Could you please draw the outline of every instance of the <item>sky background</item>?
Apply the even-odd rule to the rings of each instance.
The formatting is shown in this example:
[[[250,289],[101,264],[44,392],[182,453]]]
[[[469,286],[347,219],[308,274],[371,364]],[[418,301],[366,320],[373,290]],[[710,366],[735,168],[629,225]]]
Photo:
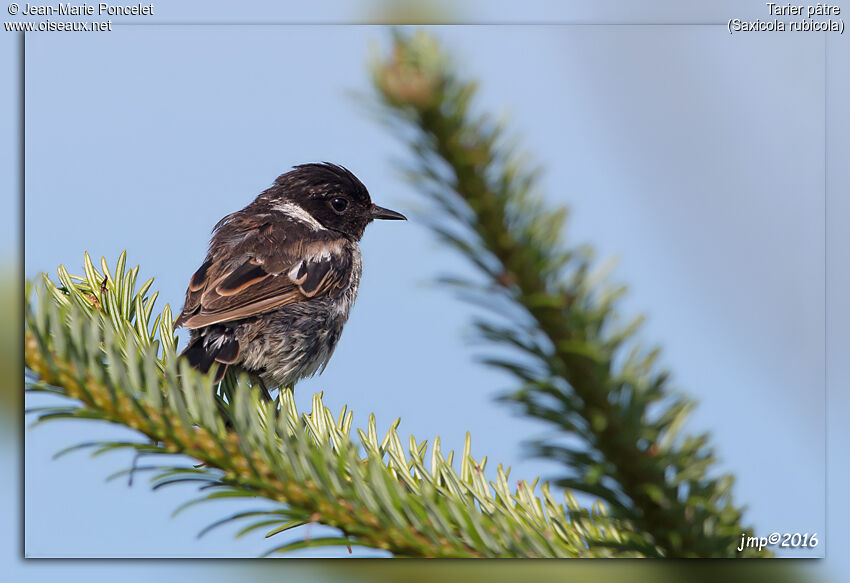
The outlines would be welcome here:
[[[446,27],[431,29],[454,55],[463,74],[480,80],[479,109],[506,115],[531,157],[546,169],[541,187],[549,203],[571,205],[567,241],[591,243],[600,258],[617,257],[613,278],[630,286],[622,312],[649,316],[641,338],[661,346],[676,387],[700,400],[688,429],[711,432],[722,470],[736,474],[735,498],[757,532],[824,532],[824,383],[824,43],[822,35],[729,35],[724,27],[511,27]],[[79,272],[83,250],[113,260],[126,247],[130,265],[141,264],[143,277],[154,276],[161,300],[179,308],[188,278],[202,261],[210,229],[220,217],[243,206],[291,165],[321,159],[345,164],[363,180],[377,203],[406,213],[423,206],[423,199],[399,179],[399,145],[349,94],[368,91],[366,68],[370,47],[386,47],[387,31],[379,27],[263,26],[170,27],[119,27],[107,37],[38,34],[27,37],[27,166],[25,275],[53,272],[59,263]],[[459,449],[467,429],[473,435],[473,454],[513,466],[513,477],[550,476],[555,467],[525,457],[520,442],[544,430],[492,401],[512,384],[506,376],[475,364],[469,338],[469,308],[430,283],[437,276],[467,268],[414,218],[408,223],[372,224],[363,240],[364,276],[359,299],[326,374],[298,385],[297,399],[306,408],[313,392],[323,390],[331,410],[350,405],[360,426],[373,411],[384,429],[400,415],[402,435],[441,436],[445,449]],[[193,538],[210,520],[238,508],[209,505],[170,519],[171,510],[194,494],[191,488],[150,492],[144,481],[103,483],[107,475],[128,465],[128,455],[114,454],[94,459],[78,453],[53,462],[52,453],[73,442],[118,435],[121,430],[82,423],[54,423],[26,432],[25,550],[30,557],[255,556],[269,546],[259,535],[234,541],[231,527]]]

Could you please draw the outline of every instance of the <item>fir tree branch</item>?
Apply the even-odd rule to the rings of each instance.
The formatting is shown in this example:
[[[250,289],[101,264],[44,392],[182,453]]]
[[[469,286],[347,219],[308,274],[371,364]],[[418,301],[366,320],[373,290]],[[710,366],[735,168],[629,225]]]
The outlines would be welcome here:
[[[59,405],[31,411],[42,422],[60,418],[96,419],[136,429],[140,440],[83,443],[66,449],[95,448],[95,453],[127,448],[160,462],[120,472],[113,477],[144,471],[154,471],[153,488],[187,482],[200,484],[204,495],[183,505],[177,512],[200,501],[229,497],[261,497],[280,503],[276,508],[241,512],[210,526],[248,521],[239,534],[262,529],[272,536],[313,521],[339,528],[339,536],[317,539],[305,537],[270,550],[276,552],[331,545],[362,545],[410,557],[519,557],[638,556],[628,525],[610,519],[601,505],[585,511],[568,492],[563,505],[556,502],[545,483],[535,495],[535,484],[522,481],[511,491],[508,471],[499,466],[493,482],[484,478],[485,462],[472,458],[469,436],[460,459],[460,472],[453,469],[453,452],[444,457],[437,437],[430,449],[411,435],[406,450],[397,431],[398,420],[380,440],[374,415],[352,440],[352,413],[344,409],[336,416],[315,395],[311,414],[298,413],[290,390],[281,393],[277,406],[261,401],[247,378],[228,375],[217,392],[210,375],[201,375],[177,357],[169,306],[151,323],[156,293],[150,294],[152,279],[136,288],[137,267],[127,271],[123,252],[113,273],[102,260],[100,272],[85,255],[85,277],[72,276],[60,266],[58,286],[45,275],[40,287],[27,283],[25,351],[29,390],[52,393],[63,398]],[[172,463],[177,452],[204,463],[200,468]]]
[[[509,372],[519,380],[519,388],[505,398],[532,417],[545,420],[560,431],[556,437],[531,444],[536,455],[563,463],[564,473],[557,484],[599,497],[610,506],[612,514],[636,526],[642,539],[644,554],[672,557],[712,557],[741,556],[735,549],[742,532],[752,533],[741,524],[742,510],[731,501],[732,476],[718,476],[707,435],[685,436],[679,432],[694,402],[669,388],[668,373],[654,364],[659,350],[645,350],[634,338],[641,321],[621,322],[614,308],[625,288],[611,286],[593,264],[589,248],[564,246],[561,233],[567,209],[547,210],[536,190],[538,172],[517,155],[498,124],[472,110],[475,83],[460,76],[433,38],[422,32],[412,35],[396,33],[390,56],[375,58],[372,77],[380,113],[405,142],[413,157],[405,175],[433,204],[435,211],[430,225],[439,237],[471,261],[481,279],[443,279],[462,290],[465,297],[490,310],[494,316],[476,323],[480,336],[489,342],[512,348],[515,358],[492,358],[486,362]]]

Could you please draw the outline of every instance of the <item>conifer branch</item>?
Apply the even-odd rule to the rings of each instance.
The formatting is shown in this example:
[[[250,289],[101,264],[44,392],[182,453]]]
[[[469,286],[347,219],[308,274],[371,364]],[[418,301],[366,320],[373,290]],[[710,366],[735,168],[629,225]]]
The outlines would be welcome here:
[[[430,447],[411,436],[405,449],[397,430],[398,420],[380,440],[374,415],[353,440],[352,413],[345,409],[335,416],[316,394],[311,414],[298,413],[290,390],[281,392],[277,406],[262,401],[248,378],[229,375],[217,390],[210,375],[202,375],[177,356],[170,309],[167,305],[151,324],[156,293],[149,294],[153,279],[136,288],[137,267],[127,271],[123,252],[113,273],[104,259],[98,272],[86,253],[83,276],[73,276],[60,266],[58,285],[45,276],[39,286],[27,283],[25,351],[29,390],[61,396],[59,404],[29,411],[41,422],[59,418],[95,419],[129,427],[138,432],[139,440],[83,443],[66,449],[94,448],[95,453],[117,449],[131,449],[161,462],[119,472],[112,477],[145,470],[154,472],[153,488],[186,482],[199,483],[205,495],[182,506],[177,511],[201,501],[227,497],[262,497],[279,503],[276,508],[240,512],[210,526],[248,521],[239,534],[264,529],[271,537],[312,521],[338,528],[340,535],[310,540],[307,536],[272,549],[269,553],[332,545],[361,545],[411,557],[539,557],[636,556],[628,526],[611,520],[601,505],[585,511],[568,492],[560,505],[544,483],[535,495],[535,484],[522,481],[511,491],[508,470],[498,467],[494,481],[485,479],[485,461],[473,459],[468,435],[457,472],[453,467],[454,453],[442,454],[438,437]],[[200,467],[172,462],[176,452],[204,463]]]
[[[413,156],[405,175],[433,204],[434,212],[430,225],[437,235],[467,258],[476,269],[476,277],[442,279],[460,290],[465,298],[491,311],[492,316],[475,322],[480,335],[486,342],[512,348],[515,358],[490,358],[486,363],[512,373],[520,387],[505,398],[529,416],[544,420],[559,431],[555,437],[532,443],[533,453],[562,463],[564,472],[556,484],[605,500],[614,515],[629,522],[638,529],[643,554],[671,557],[741,556],[734,550],[743,531],[742,510],[731,501],[731,475],[718,476],[707,433],[693,437],[679,432],[695,402],[671,389],[667,372],[656,365],[658,349],[646,350],[634,339],[641,320],[622,323],[614,309],[625,288],[606,283],[604,274],[594,267],[589,248],[565,246],[561,232],[567,209],[547,209],[536,190],[538,172],[517,155],[501,127],[488,116],[473,112],[475,83],[462,77],[432,37],[422,32],[412,35],[396,33],[390,55],[373,63],[373,83],[381,116],[395,129]]]

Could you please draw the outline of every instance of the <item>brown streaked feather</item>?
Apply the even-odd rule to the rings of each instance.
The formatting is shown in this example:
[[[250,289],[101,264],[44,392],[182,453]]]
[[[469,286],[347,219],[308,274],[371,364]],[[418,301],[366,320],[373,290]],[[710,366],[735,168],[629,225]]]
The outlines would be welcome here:
[[[299,270],[299,274],[302,268],[306,271],[306,275],[303,280],[299,285],[302,292],[308,297],[314,297],[319,290],[323,288],[323,284],[328,280],[329,274],[332,268],[332,262],[329,260],[316,263],[313,262],[303,261]]]
[[[217,323],[243,319],[301,301],[319,297],[338,297],[350,282],[352,258],[341,241],[331,234],[317,241],[314,233],[312,240],[306,241],[300,236],[297,225],[287,224],[252,223],[241,217],[230,216],[228,221],[220,227],[220,234],[230,241],[238,241],[242,259],[233,259],[234,255],[218,253],[215,236],[207,260],[190,283],[183,312],[175,325],[195,329]],[[272,244],[276,241],[282,242],[285,237],[290,239],[287,246]],[[289,253],[282,253],[284,247]],[[287,230],[286,234],[277,232]]]
[[[303,261],[298,264],[298,270],[294,275],[290,271],[290,276],[294,283],[301,285],[305,280],[307,276],[307,263]]]
[[[255,301],[230,309],[214,309],[210,310],[203,307],[183,321],[181,325],[186,328],[193,329],[219,323],[242,319],[273,310],[286,305],[305,299],[297,293],[293,292],[281,294]]]
[[[195,273],[192,277],[190,283],[189,290],[190,292],[197,291],[203,287],[205,283],[207,271],[211,264],[211,260],[206,260],[202,265]]]
[[[250,261],[240,266],[228,275],[221,283],[217,285],[215,291],[222,296],[232,296],[270,276],[262,266],[254,264]]]
[[[240,348],[238,341],[234,338],[222,344],[221,348],[215,358],[216,361],[223,364],[234,364],[239,360]]]

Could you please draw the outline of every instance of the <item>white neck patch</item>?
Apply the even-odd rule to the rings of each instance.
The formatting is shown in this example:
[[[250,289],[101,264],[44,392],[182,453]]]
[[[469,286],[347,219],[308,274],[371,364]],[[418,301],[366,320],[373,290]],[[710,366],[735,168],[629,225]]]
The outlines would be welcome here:
[[[291,218],[308,225],[313,231],[326,230],[324,226],[318,221],[307,211],[295,203],[289,201],[285,201],[276,204],[272,207],[273,209],[281,212]]]

